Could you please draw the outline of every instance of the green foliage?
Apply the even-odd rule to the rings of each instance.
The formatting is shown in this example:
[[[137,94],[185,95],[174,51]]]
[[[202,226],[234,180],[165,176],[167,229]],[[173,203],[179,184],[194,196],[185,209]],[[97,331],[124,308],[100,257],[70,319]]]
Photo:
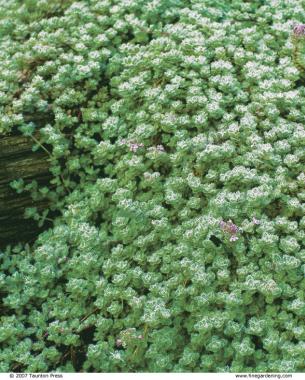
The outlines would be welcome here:
[[[92,0],[88,1],[32,0],[0,0],[0,134],[8,134],[14,127],[33,140],[33,149],[45,149],[49,155],[50,171],[53,177],[49,186],[41,188],[36,183],[17,180],[11,184],[17,192],[30,191],[34,199],[47,198],[52,204],[40,215],[33,206],[25,212],[42,226],[49,212],[56,213],[52,228],[40,234],[33,245],[8,246],[0,255],[1,328],[0,371],[169,372],[304,372],[305,260],[304,182],[305,135],[304,83],[294,61],[292,30],[294,22],[305,22],[305,7],[299,0],[262,2],[195,0]]]

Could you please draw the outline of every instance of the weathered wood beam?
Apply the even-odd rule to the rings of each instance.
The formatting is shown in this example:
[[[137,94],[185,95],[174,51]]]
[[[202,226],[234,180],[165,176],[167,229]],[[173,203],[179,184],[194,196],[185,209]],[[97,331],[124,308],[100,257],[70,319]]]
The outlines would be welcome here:
[[[49,169],[48,157],[44,151],[32,152],[33,141],[29,138],[19,135],[14,135],[0,138],[0,246],[2,248],[8,244],[14,244],[20,242],[31,242],[40,231],[35,221],[24,218],[24,212],[26,207],[37,207],[39,211],[45,209],[47,205],[46,200],[34,202],[28,192],[17,194],[15,190],[11,188],[10,183],[14,180],[21,178],[27,183],[36,180],[39,185],[47,184],[51,176]]]

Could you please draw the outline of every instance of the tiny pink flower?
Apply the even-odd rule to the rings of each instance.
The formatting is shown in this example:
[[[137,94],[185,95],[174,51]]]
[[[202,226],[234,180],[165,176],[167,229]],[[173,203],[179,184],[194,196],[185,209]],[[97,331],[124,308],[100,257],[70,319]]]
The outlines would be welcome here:
[[[238,227],[230,220],[228,222],[220,221],[219,223],[220,227],[222,230],[230,235],[230,241],[234,241],[238,240],[237,233],[242,232],[242,230]]]
[[[239,229],[230,219],[227,224],[229,232],[232,234],[236,234],[239,230]]]
[[[145,146],[141,143],[131,142],[129,142],[129,147],[130,151],[135,152],[139,149],[139,148]]]
[[[233,235],[230,237],[230,241],[234,241],[238,240],[238,237],[236,235]]]
[[[294,26],[293,31],[294,35],[296,36],[300,36],[305,34],[305,24],[298,24]]]
[[[239,228],[230,220],[227,222],[221,221],[220,223],[220,227],[226,232],[232,234],[237,234],[235,233],[239,232]]]
[[[253,217],[252,221],[255,225],[259,225],[260,223],[260,221],[254,217]]]
[[[220,223],[219,224],[222,229],[225,229],[226,223],[224,221],[220,221]]]

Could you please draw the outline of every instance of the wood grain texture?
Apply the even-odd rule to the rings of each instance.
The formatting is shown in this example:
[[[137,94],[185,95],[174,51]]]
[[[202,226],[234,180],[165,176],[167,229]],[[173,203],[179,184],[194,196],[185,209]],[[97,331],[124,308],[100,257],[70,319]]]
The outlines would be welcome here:
[[[40,211],[48,206],[46,200],[34,202],[27,191],[18,195],[15,190],[11,188],[10,183],[14,180],[21,178],[27,183],[36,180],[39,185],[47,184],[51,177],[48,168],[49,168],[48,157],[46,153],[42,151],[32,152],[33,141],[29,138],[18,135],[4,137],[0,138],[0,246],[2,248],[8,244],[14,244],[20,242],[31,242],[40,231],[37,225],[37,222],[24,218],[24,212],[26,207],[37,207]]]

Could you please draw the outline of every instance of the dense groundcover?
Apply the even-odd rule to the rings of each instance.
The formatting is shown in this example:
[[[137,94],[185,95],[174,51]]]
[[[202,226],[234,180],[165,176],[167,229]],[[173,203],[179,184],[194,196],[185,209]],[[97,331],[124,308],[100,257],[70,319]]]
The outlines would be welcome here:
[[[48,149],[53,180],[49,187],[28,186],[33,196],[49,198],[51,208],[41,215],[31,208],[26,213],[42,223],[46,218],[53,219],[53,226],[39,235],[35,243],[7,247],[0,254],[1,335],[0,371],[129,372],[213,372],[267,371],[304,372],[305,332],[305,221],[304,212],[305,82],[301,64],[303,37],[298,37],[298,52],[291,34],[294,24],[305,22],[305,3],[299,0],[242,1],[232,0],[64,0],[0,0],[0,134],[5,135],[16,129],[33,138],[33,149]],[[18,192],[23,191],[22,180],[12,183]]]

